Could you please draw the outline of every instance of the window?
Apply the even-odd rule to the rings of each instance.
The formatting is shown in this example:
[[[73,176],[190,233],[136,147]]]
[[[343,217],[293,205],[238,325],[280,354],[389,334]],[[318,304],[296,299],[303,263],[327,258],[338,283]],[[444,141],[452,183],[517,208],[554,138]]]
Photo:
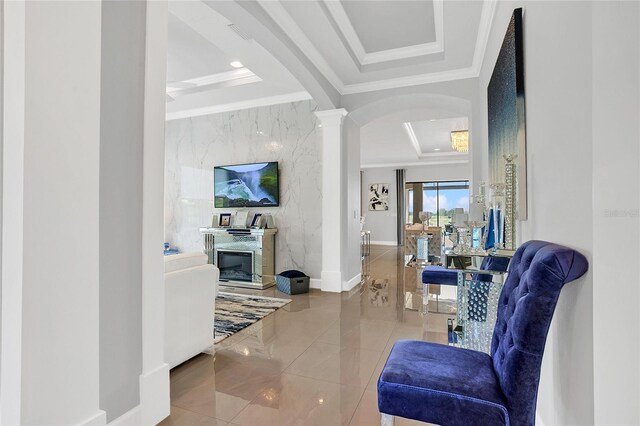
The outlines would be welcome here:
[[[407,224],[413,223],[413,208],[414,202],[413,198],[414,192],[412,187],[407,187],[409,188],[405,188],[405,204],[406,202],[405,209],[406,215],[405,219],[405,223],[409,223]]]
[[[431,213],[429,225],[443,227],[452,222],[453,213],[456,208],[462,208],[467,212],[469,208],[469,181],[444,181],[422,182],[423,191],[422,198],[422,211]],[[413,187],[415,187],[413,183],[407,185],[406,193],[407,205],[407,223],[413,223],[413,214],[415,202]],[[420,202],[418,199],[418,206]]]

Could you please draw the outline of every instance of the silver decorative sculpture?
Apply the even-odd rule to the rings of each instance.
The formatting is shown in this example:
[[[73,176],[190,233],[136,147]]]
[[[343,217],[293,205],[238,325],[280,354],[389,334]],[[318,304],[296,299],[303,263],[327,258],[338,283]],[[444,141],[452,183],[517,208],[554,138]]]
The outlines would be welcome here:
[[[505,170],[505,196],[504,217],[505,235],[504,248],[511,250],[516,250],[516,228],[515,224],[516,214],[516,166],[514,161],[517,157],[517,155],[512,154],[503,156],[506,161]]]

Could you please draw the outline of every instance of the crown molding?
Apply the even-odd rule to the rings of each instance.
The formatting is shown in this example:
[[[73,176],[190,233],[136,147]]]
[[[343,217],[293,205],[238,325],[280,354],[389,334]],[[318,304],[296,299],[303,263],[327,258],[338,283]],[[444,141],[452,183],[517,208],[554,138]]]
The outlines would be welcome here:
[[[294,43],[300,48],[303,53],[339,93],[344,84],[338,76],[302,30],[284,8],[279,1],[267,0],[257,0],[259,4]]]
[[[341,3],[337,1],[324,0],[326,7],[358,61],[360,66],[403,59],[440,53],[444,51],[444,9],[443,0],[433,0],[434,15],[435,41],[426,43],[368,53],[365,50],[363,45]]]
[[[472,78],[477,78],[480,73],[498,0],[484,0],[472,63],[469,67],[437,72],[350,84],[345,84],[336,73],[293,19],[278,1],[268,0],[257,0],[260,5],[284,32],[301,50],[318,70],[336,90],[341,95],[345,95],[413,86]],[[436,36],[442,41],[444,32],[444,13],[443,0],[434,0],[434,13],[442,14],[442,19],[435,19],[436,27]],[[334,2],[326,2],[329,11],[336,10]],[[355,42],[354,37],[358,38],[354,31],[351,42]]]
[[[361,83],[352,84],[343,86],[341,94],[345,95],[406,87],[425,84],[442,82],[479,77],[472,67],[460,69],[409,76]]]
[[[488,44],[490,33],[492,27],[498,0],[485,0],[482,9],[474,53],[472,68],[477,77],[480,75],[484,58]]]
[[[245,68],[214,74],[195,78],[181,81],[177,83],[184,83],[192,86],[186,87],[166,87],[166,93],[173,99],[179,96],[200,92],[212,89],[210,86],[218,85],[223,86],[236,86],[264,81],[264,80],[246,68]]]
[[[283,95],[279,95],[268,97],[258,98],[250,100],[232,103],[224,104],[171,112],[166,114],[166,121],[186,118],[240,110],[286,103],[303,101],[313,99],[307,91],[302,92],[296,92]]]
[[[250,77],[258,77],[253,72],[246,68],[241,68],[229,71],[210,75],[196,78],[184,81],[184,82],[196,84],[198,86],[202,86],[224,82]]]
[[[423,155],[419,142],[416,135],[410,122],[404,122],[403,125],[413,147],[418,157],[422,157]]]
[[[359,167],[362,169],[380,168],[403,167],[423,166],[430,165],[443,165],[464,164],[468,164],[470,160],[466,159],[462,159],[458,160],[425,161],[415,162],[410,162],[388,163],[383,163],[363,164]]]

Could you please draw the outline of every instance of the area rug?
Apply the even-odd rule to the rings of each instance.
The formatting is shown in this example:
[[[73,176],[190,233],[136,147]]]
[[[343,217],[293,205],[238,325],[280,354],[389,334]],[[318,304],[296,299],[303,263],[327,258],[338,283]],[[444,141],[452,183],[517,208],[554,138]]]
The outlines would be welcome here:
[[[291,300],[258,296],[236,294],[223,292],[219,292],[216,298],[214,330],[214,344],[218,343],[241,330],[247,327],[291,302]]]

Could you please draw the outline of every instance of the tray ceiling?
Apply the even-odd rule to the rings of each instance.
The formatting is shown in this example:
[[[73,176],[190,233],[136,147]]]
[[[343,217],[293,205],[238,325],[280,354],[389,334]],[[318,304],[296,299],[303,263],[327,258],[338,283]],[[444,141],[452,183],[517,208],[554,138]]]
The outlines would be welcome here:
[[[172,119],[285,102],[302,100],[312,98],[289,71],[258,43],[251,39],[245,39],[236,33],[226,18],[200,1],[169,1],[168,28],[167,99],[167,118]],[[237,69],[230,64],[238,60],[243,66]]]
[[[277,0],[256,0],[274,22],[298,47],[333,86],[342,94],[355,93],[434,82],[477,77],[484,52],[495,7],[495,1],[457,1],[429,0],[407,1],[388,0],[366,1],[309,0],[305,1]]]

